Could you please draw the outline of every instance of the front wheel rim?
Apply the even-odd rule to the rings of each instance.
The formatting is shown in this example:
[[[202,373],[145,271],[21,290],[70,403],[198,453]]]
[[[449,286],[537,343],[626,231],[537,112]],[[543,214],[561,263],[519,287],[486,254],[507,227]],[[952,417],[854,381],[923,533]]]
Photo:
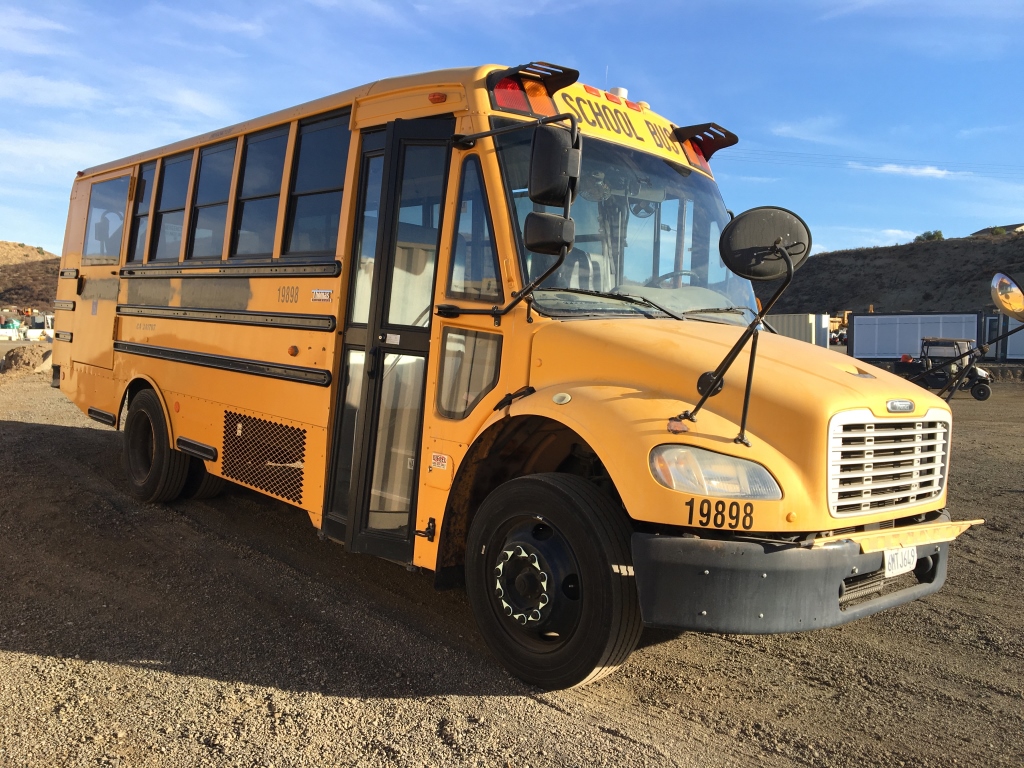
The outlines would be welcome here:
[[[580,622],[584,593],[581,570],[573,548],[563,534],[544,517],[523,517],[513,518],[498,529],[490,539],[486,550],[489,554],[485,561],[488,600],[497,622],[508,639],[520,646],[537,653],[551,653],[564,647],[573,636]]]

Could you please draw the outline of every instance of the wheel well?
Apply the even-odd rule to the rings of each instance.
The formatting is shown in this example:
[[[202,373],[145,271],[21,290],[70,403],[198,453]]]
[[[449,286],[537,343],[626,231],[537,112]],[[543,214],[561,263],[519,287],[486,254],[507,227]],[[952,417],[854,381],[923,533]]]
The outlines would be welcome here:
[[[468,531],[477,509],[489,493],[501,484],[517,477],[546,472],[562,472],[587,478],[619,504],[621,500],[608,474],[596,453],[579,434],[559,422],[541,416],[519,416],[495,423],[474,442],[457,472],[448,499],[439,545],[436,582],[439,587],[453,586],[461,583]]]
[[[138,393],[146,389],[155,389],[151,383],[145,379],[137,378],[131,381],[126,388],[118,412],[118,428],[123,428],[124,414],[134,398]]]

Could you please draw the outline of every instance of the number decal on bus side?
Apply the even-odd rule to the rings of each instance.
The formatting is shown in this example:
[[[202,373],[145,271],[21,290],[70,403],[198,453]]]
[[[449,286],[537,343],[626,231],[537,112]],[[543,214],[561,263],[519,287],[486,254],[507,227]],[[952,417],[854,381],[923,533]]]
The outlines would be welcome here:
[[[698,526],[705,527],[751,530],[753,526],[754,505],[748,502],[741,504],[735,501],[727,503],[721,499],[713,503],[707,499],[702,500],[699,505],[691,498],[685,502],[688,512],[688,525],[694,525],[695,511]]]
[[[299,299],[299,286],[280,286],[277,290],[279,303],[298,303]]]

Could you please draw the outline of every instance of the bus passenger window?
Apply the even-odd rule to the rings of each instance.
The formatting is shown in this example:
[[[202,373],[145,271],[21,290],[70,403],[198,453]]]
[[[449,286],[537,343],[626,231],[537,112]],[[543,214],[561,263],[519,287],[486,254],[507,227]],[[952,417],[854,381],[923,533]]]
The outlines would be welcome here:
[[[443,355],[437,392],[437,408],[441,415],[450,419],[461,419],[466,417],[489,391],[496,386],[500,369],[501,335],[450,328],[445,328],[442,345]]]
[[[251,136],[246,139],[242,174],[234,227],[232,256],[270,257],[273,252],[284,160],[288,137],[288,126],[278,128]]]
[[[335,255],[339,228],[340,212],[350,138],[347,113],[325,119],[321,117],[300,126],[295,152],[296,158],[285,236],[284,255]]]
[[[236,141],[230,141],[215,146],[204,148],[201,153],[191,226],[192,230],[188,258],[222,258],[228,203],[234,164]]]
[[[178,260],[182,239],[185,208],[192,167],[193,153],[189,152],[165,160],[162,168],[159,194],[152,238],[150,260]]]
[[[130,179],[129,175],[91,185],[88,221],[83,253],[84,258],[119,258]]]
[[[135,197],[135,206],[127,258],[127,262],[142,262],[145,246],[152,195],[152,189],[155,178],[156,162],[151,162],[142,166],[137,177],[137,187]]]
[[[446,295],[451,298],[459,298],[471,300],[503,301],[503,294],[498,276],[499,270],[491,233],[492,229],[479,160],[476,156],[471,155],[466,160],[463,169],[450,262]]]

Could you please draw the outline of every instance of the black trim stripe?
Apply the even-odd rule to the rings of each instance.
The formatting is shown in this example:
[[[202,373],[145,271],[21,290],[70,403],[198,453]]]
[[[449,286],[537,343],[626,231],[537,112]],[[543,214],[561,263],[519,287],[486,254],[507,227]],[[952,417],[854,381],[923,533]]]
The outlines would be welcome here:
[[[78,269],[62,269],[59,273],[59,277],[63,279],[75,279],[79,276]]]
[[[212,266],[208,264],[198,264],[194,266],[183,266],[178,263],[166,265],[149,265],[122,268],[119,275],[123,278],[171,278],[175,277],[192,278],[240,277],[267,278],[287,276],[298,277],[338,277],[342,271],[341,261],[321,262],[295,262],[280,260],[263,264],[225,264],[221,266]]]
[[[116,416],[113,414],[90,406],[87,411],[89,418],[109,426],[114,426],[116,423]]]
[[[319,369],[294,366],[216,355],[121,341],[116,341],[113,345],[114,350],[130,354],[161,359],[217,369],[322,386],[329,386],[331,382],[331,375],[329,371]]]
[[[178,437],[176,440],[176,446],[178,450],[185,454],[209,461],[217,461],[218,452],[216,448],[184,437]]]
[[[189,320],[244,325],[254,325],[330,332],[335,330],[337,320],[331,315],[322,315],[271,313],[209,309],[194,309],[170,307],[155,307],[140,305],[118,305],[117,315],[127,316]]]
[[[74,311],[76,305],[75,301],[67,300],[53,300],[53,308],[56,310],[65,310]]]
[[[55,331],[54,335],[56,340],[68,342],[72,342],[73,338],[73,333],[66,331]]]

